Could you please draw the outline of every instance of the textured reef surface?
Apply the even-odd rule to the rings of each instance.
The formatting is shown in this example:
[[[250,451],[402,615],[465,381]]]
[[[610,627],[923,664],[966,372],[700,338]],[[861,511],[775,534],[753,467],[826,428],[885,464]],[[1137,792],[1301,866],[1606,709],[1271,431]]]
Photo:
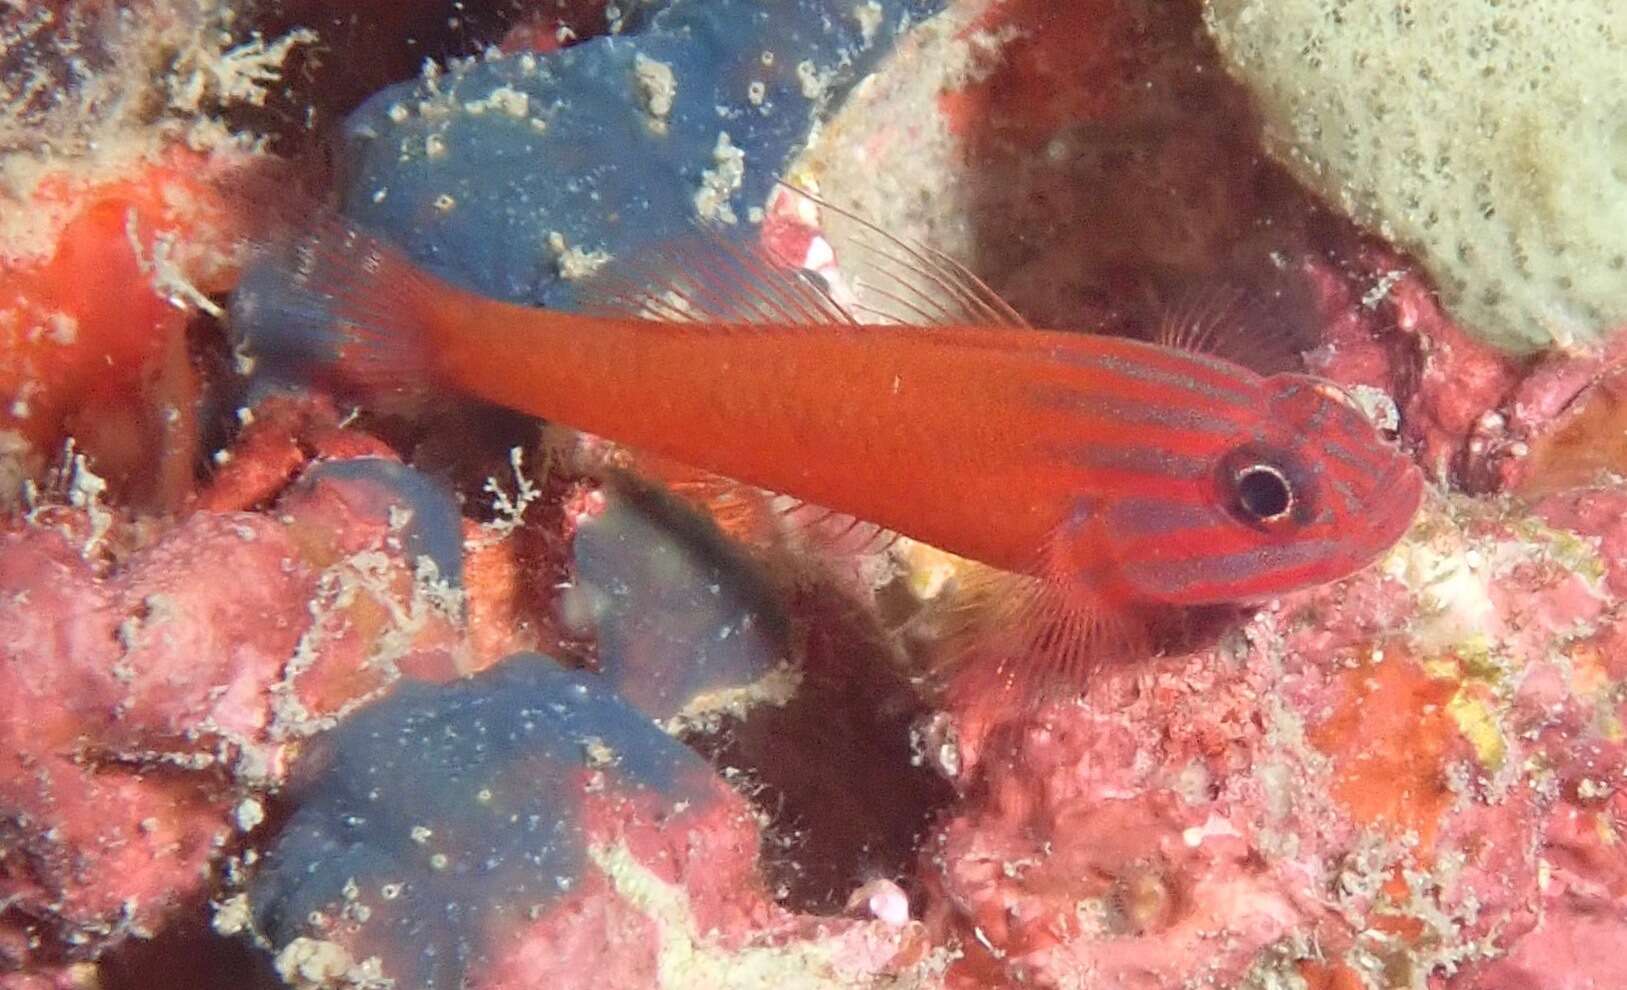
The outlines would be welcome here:
[[[356,4],[87,1],[5,5],[0,15],[0,859],[0,986],[10,990],[212,987],[957,988],[1407,990],[1602,990],[1627,980],[1627,501],[1627,336],[1609,220],[1627,206],[1590,116],[1618,106],[1610,75],[1578,56],[1541,92],[1520,86],[1593,16],[1587,53],[1627,30],[1583,0],[1531,0],[1468,54],[1441,34],[1484,15],[1482,3],[1452,0],[1426,25],[1390,1],[1347,23],[1310,0],[1268,17],[1243,0],[964,0],[718,0]],[[333,204],[445,276],[501,298],[567,308],[593,271],[708,218],[865,301],[867,264],[850,220],[775,188],[781,176],[966,263],[1034,323],[1147,337],[1173,313],[1203,313],[1253,360],[1290,360],[1342,386],[1432,479],[1423,510],[1396,548],[1344,582],[1198,615],[1170,649],[1106,664],[1079,695],[1015,711],[946,699],[935,676],[975,567],[921,544],[854,541],[839,522],[785,516],[771,499],[609,442],[452,398],[357,409],[325,393],[306,365],[234,354],[224,310],[249,248]],[[1415,162],[1479,112],[1500,124],[1439,168]],[[1294,62],[1305,39],[1337,77],[1302,103]],[[1443,114],[1430,103],[1489,61],[1506,71]],[[1400,119],[1408,145],[1392,156],[1372,150]]]
[[[1459,3],[1436,5],[1434,17],[1420,17],[1403,4],[1375,3],[1358,12],[1325,0],[1264,4],[1242,0],[1213,0],[1206,7],[1207,25],[1228,66],[1258,96],[1267,147],[1295,175],[1341,208],[1413,252],[1433,277],[1447,307],[1481,338],[1514,349],[1595,344],[1627,321],[1627,294],[1621,277],[1627,258],[1627,187],[1619,95],[1627,79],[1620,51],[1627,42],[1627,12],[1616,5],[1534,1],[1509,7]]]

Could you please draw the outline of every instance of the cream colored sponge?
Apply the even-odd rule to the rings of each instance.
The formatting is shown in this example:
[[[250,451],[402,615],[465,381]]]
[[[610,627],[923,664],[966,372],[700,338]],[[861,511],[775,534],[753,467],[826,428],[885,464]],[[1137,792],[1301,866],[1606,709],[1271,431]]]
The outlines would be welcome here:
[[[1254,94],[1264,117],[1267,147],[1306,183],[1353,218],[1415,254],[1430,271],[1450,311],[1480,337],[1513,350],[1592,342],[1627,321],[1627,0],[1206,0],[1206,24],[1229,68]]]

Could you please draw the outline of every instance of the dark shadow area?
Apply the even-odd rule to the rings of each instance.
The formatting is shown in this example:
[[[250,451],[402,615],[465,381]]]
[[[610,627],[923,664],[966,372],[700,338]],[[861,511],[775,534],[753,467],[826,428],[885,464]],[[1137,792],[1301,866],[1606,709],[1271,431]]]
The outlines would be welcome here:
[[[753,801],[773,817],[763,855],[770,886],[783,891],[782,904],[793,910],[821,913],[841,912],[849,895],[863,883],[880,877],[897,881],[913,894],[919,839],[934,818],[955,796],[951,786],[930,768],[912,763],[911,726],[927,710],[917,691],[894,669],[892,659],[870,614],[829,585],[812,584],[799,590],[790,607],[807,634],[803,682],[795,697],[783,708],[764,707],[714,737],[692,741],[720,767],[742,773]]]
[[[200,990],[216,988],[235,990],[280,990],[286,986],[275,971],[269,955],[245,939],[221,937],[213,931],[210,919],[213,910],[207,904],[181,915],[151,940],[130,939],[100,959],[99,990]]]
[[[603,0],[409,0],[342,6],[323,0],[262,0],[254,10],[252,29],[271,39],[301,27],[316,31],[318,43],[294,50],[286,68],[283,85],[263,107],[234,108],[230,119],[235,124],[274,136],[273,151],[298,159],[318,149],[349,112],[382,87],[418,75],[425,61],[477,55],[490,46],[501,44],[513,29],[533,34],[539,25],[550,38],[554,24],[567,24],[580,37],[593,32],[602,21]]]
[[[1347,256],[1361,235],[1347,220],[1328,211],[1262,151],[1260,124],[1243,89],[1229,78],[1202,26],[1200,4],[1191,0],[1081,0],[1067,5],[1041,0],[1015,0],[999,7],[999,25],[1025,32],[1004,48],[1005,57],[948,112],[969,158],[970,214],[976,234],[974,269],[1031,321],[1042,325],[1085,328],[1150,339],[1167,320],[1216,320],[1221,342],[1244,341],[1234,357],[1263,371],[1281,370],[1283,355],[1314,346],[1315,311],[1304,278],[1288,261],[1312,254]]]

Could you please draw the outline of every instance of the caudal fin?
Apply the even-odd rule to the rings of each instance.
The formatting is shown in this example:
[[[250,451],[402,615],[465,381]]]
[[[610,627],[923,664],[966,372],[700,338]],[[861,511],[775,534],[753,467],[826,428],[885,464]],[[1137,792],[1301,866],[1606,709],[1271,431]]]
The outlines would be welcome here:
[[[230,301],[230,325],[238,353],[249,360],[255,376],[373,394],[414,391],[427,382],[433,369],[433,340],[439,295],[451,289],[414,265],[396,248],[337,216],[324,217],[297,237],[261,249],[246,268]]]

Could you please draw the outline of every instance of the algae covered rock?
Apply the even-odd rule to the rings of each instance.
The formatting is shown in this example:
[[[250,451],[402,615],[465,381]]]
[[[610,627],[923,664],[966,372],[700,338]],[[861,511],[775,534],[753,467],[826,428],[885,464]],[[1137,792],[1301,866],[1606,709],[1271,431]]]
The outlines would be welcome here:
[[[1592,342],[1627,320],[1627,5],[1593,0],[1456,0],[1428,5],[1399,0],[1207,0],[1206,23],[1231,71],[1253,91],[1264,117],[1267,147],[1304,181],[1360,222],[1416,254],[1432,274],[1449,309],[1484,339],[1514,350]]]

